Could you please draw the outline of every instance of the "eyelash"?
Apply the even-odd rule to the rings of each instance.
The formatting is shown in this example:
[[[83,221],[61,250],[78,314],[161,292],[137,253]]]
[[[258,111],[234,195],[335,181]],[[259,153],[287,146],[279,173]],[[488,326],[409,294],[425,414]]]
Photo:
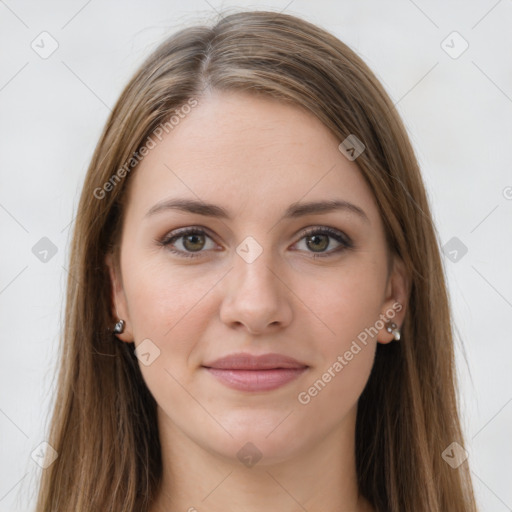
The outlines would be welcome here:
[[[343,245],[335,249],[325,253],[312,253],[314,258],[323,258],[330,257],[346,250],[352,249],[354,246],[350,238],[341,232],[337,230],[327,227],[320,228],[311,228],[305,231],[299,241],[304,238],[319,234],[324,235],[328,235]],[[177,240],[188,235],[205,235],[211,239],[207,232],[202,229],[189,227],[167,235],[162,240],[155,240],[159,246],[165,247],[173,253],[181,257],[188,258],[193,258],[200,257],[204,251],[198,251],[195,253],[179,251],[173,248],[171,244]]]

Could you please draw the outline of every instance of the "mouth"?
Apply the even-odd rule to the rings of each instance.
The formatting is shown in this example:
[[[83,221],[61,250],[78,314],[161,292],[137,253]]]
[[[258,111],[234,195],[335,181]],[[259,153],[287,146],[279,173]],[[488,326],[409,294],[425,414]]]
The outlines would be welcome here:
[[[308,370],[309,366],[290,357],[277,354],[268,354],[257,356],[240,353],[231,355],[203,365],[203,368],[223,384],[233,389],[244,391],[269,391],[279,388],[296,379]]]
[[[276,389],[294,380],[307,371],[308,367],[302,368],[284,368],[261,370],[241,370],[212,368],[204,367],[207,371],[225,385],[231,388],[243,391],[268,391]]]
[[[203,363],[204,367],[221,369],[238,370],[260,370],[283,369],[296,369],[309,367],[308,365],[297,360],[291,357],[275,353],[271,353],[260,355],[254,355],[247,353],[235,353],[215,360],[211,362]]]

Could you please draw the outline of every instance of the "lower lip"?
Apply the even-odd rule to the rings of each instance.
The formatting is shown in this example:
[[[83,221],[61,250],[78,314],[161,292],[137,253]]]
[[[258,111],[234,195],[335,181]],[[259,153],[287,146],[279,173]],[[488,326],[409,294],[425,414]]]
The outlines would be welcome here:
[[[276,389],[299,377],[307,370],[307,367],[301,368],[276,369],[262,370],[243,370],[221,369],[205,367],[209,372],[227,386],[231,388],[243,391],[267,391]]]

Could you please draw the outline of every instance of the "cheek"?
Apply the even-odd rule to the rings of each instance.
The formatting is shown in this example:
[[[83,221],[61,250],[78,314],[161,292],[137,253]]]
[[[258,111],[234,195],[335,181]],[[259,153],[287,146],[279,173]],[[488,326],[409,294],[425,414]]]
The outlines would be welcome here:
[[[298,401],[307,413],[305,420],[314,426],[315,418],[323,417],[326,424],[336,424],[357,402],[369,378],[373,364],[376,346],[376,331],[372,330],[379,317],[381,292],[379,279],[379,272],[373,273],[370,266],[365,266],[365,279],[361,278],[361,270],[341,271],[331,278],[328,285],[307,296],[311,310],[318,312],[318,316],[322,321],[315,322],[316,327],[311,340],[319,357],[319,361],[305,387],[301,391]]]
[[[379,319],[385,282],[386,268],[374,257],[372,252],[368,252],[342,266],[320,279],[301,281],[301,296],[308,297],[305,302],[310,310],[316,313],[311,341],[321,362],[315,370],[310,380],[312,386],[311,393],[306,389],[305,401],[310,399],[316,403],[312,408],[329,408],[329,404],[337,403],[345,410],[356,402],[366,383],[371,371],[375,354],[377,335],[376,323]]]
[[[158,403],[164,404],[181,399],[186,405],[190,400],[189,396],[180,385],[188,386],[195,361],[190,355],[203,337],[207,324],[216,313],[212,306],[209,293],[222,276],[217,276],[215,272],[200,271],[198,267],[181,267],[174,265],[162,258],[144,264],[141,256],[134,255],[127,260],[124,282],[133,334],[136,346],[149,339],[153,345],[148,346],[158,355],[146,366],[141,358],[139,365],[145,382]]]
[[[135,339],[153,336],[162,342],[167,339],[176,337],[176,333],[182,331],[184,326],[190,326],[191,321],[197,321],[197,312],[201,310],[202,301],[206,298],[208,293],[215,285],[219,278],[210,272],[200,271],[198,267],[180,267],[169,262],[163,257],[155,258],[146,264],[142,264],[144,257],[148,259],[147,255],[140,258],[139,262],[133,261],[133,265],[126,265],[129,270],[125,282],[125,287]]]
[[[321,334],[323,341],[323,346],[331,347],[332,350],[341,350],[361,333],[373,326],[379,318],[384,290],[385,282],[385,267],[377,262],[370,259],[371,254],[365,254],[362,258],[351,259],[350,264],[344,265],[321,276],[308,279],[301,277],[300,286],[300,296],[305,297],[304,304],[315,313],[319,320],[315,322],[317,334]]]
[[[300,390],[297,399],[299,410],[304,422],[304,430],[315,431],[318,427],[318,418],[322,418],[323,429],[329,430],[333,428],[354,409],[367,383],[373,364],[376,346],[368,344],[365,348],[362,344],[358,349],[351,345],[352,349],[344,352],[340,351],[327,360],[325,366],[313,374],[304,388]],[[348,360],[347,353],[351,354]]]

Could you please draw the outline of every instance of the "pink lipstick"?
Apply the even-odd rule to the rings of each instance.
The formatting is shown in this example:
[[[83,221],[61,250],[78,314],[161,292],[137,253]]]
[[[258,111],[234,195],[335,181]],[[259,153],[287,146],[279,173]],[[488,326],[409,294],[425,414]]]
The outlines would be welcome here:
[[[222,383],[231,388],[243,391],[267,391],[276,389],[299,377],[308,369],[309,366],[290,357],[275,353],[256,356],[245,353],[236,353],[204,364],[205,369]]]

